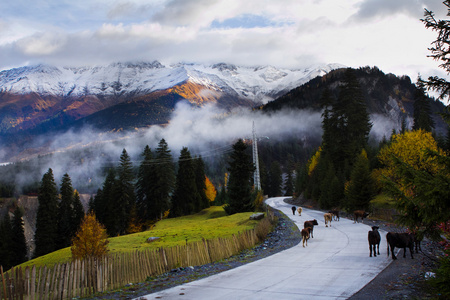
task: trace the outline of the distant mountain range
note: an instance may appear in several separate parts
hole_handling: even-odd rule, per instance
[[[153,62],[115,63],[106,66],[84,67],[62,67],[43,65],[21,67],[0,72],[0,136],[2,160],[16,160],[44,152],[45,145],[40,145],[41,149],[30,149],[30,143],[38,137],[48,136],[89,126],[104,132],[120,132],[169,123],[178,102],[185,102],[194,107],[200,107],[211,102],[228,112],[239,106],[249,110],[262,107],[264,112],[286,109],[310,109],[319,111],[318,100],[324,88],[328,86],[337,96],[343,65],[330,64],[307,69],[281,69],[270,66],[245,67],[222,63],[208,65],[180,63],[166,67],[157,61]],[[407,76],[399,77],[392,74],[385,74],[376,68],[358,68],[357,76],[365,92],[369,112],[373,117],[382,116],[396,127],[404,120],[411,126],[414,85]],[[444,105],[436,100],[433,105],[433,112],[442,111]],[[439,131],[446,126],[437,119]]]

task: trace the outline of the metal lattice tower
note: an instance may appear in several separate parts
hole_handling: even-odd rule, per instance
[[[254,185],[256,190],[260,191],[261,189],[260,178],[259,161],[258,156],[257,139],[254,121],[253,122],[253,139],[252,143],[253,157],[253,163],[255,167],[254,176]]]

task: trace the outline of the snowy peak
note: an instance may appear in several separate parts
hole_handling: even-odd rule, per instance
[[[84,67],[60,67],[45,65],[29,66],[17,68],[0,72],[0,92],[6,92],[14,94],[26,94],[33,93],[63,97],[72,96],[103,95],[142,95],[156,91],[168,89],[187,81],[204,86],[211,90],[221,92],[255,101],[264,103],[285,92],[300,85],[317,76],[321,76],[334,69],[344,67],[341,65],[331,64],[308,69],[299,70],[281,69],[272,66],[250,67],[242,67],[225,63],[220,63],[207,66],[199,64],[191,64],[181,63],[167,67],[156,61],[152,62],[119,62],[104,66]]]

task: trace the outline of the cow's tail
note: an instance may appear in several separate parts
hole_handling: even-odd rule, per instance
[[[389,243],[387,243],[387,257],[389,257]]]

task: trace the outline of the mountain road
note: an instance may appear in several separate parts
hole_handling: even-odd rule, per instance
[[[143,296],[137,299],[278,299],[347,299],[366,285],[391,263],[392,259],[386,256],[386,249],[385,232],[380,231],[382,238],[380,246],[381,255],[374,257],[369,257],[369,250],[367,236],[371,228],[367,225],[343,218],[338,221],[333,221],[330,227],[325,227],[323,212],[304,208],[300,217],[297,212],[293,215],[290,205],[284,202],[285,197],[267,198],[266,203],[272,207],[281,211],[292,219],[301,231],[304,221],[314,219],[318,220],[319,225],[314,227],[314,238],[309,238],[307,247],[303,247],[301,243],[291,248],[268,257],[209,277]]]

